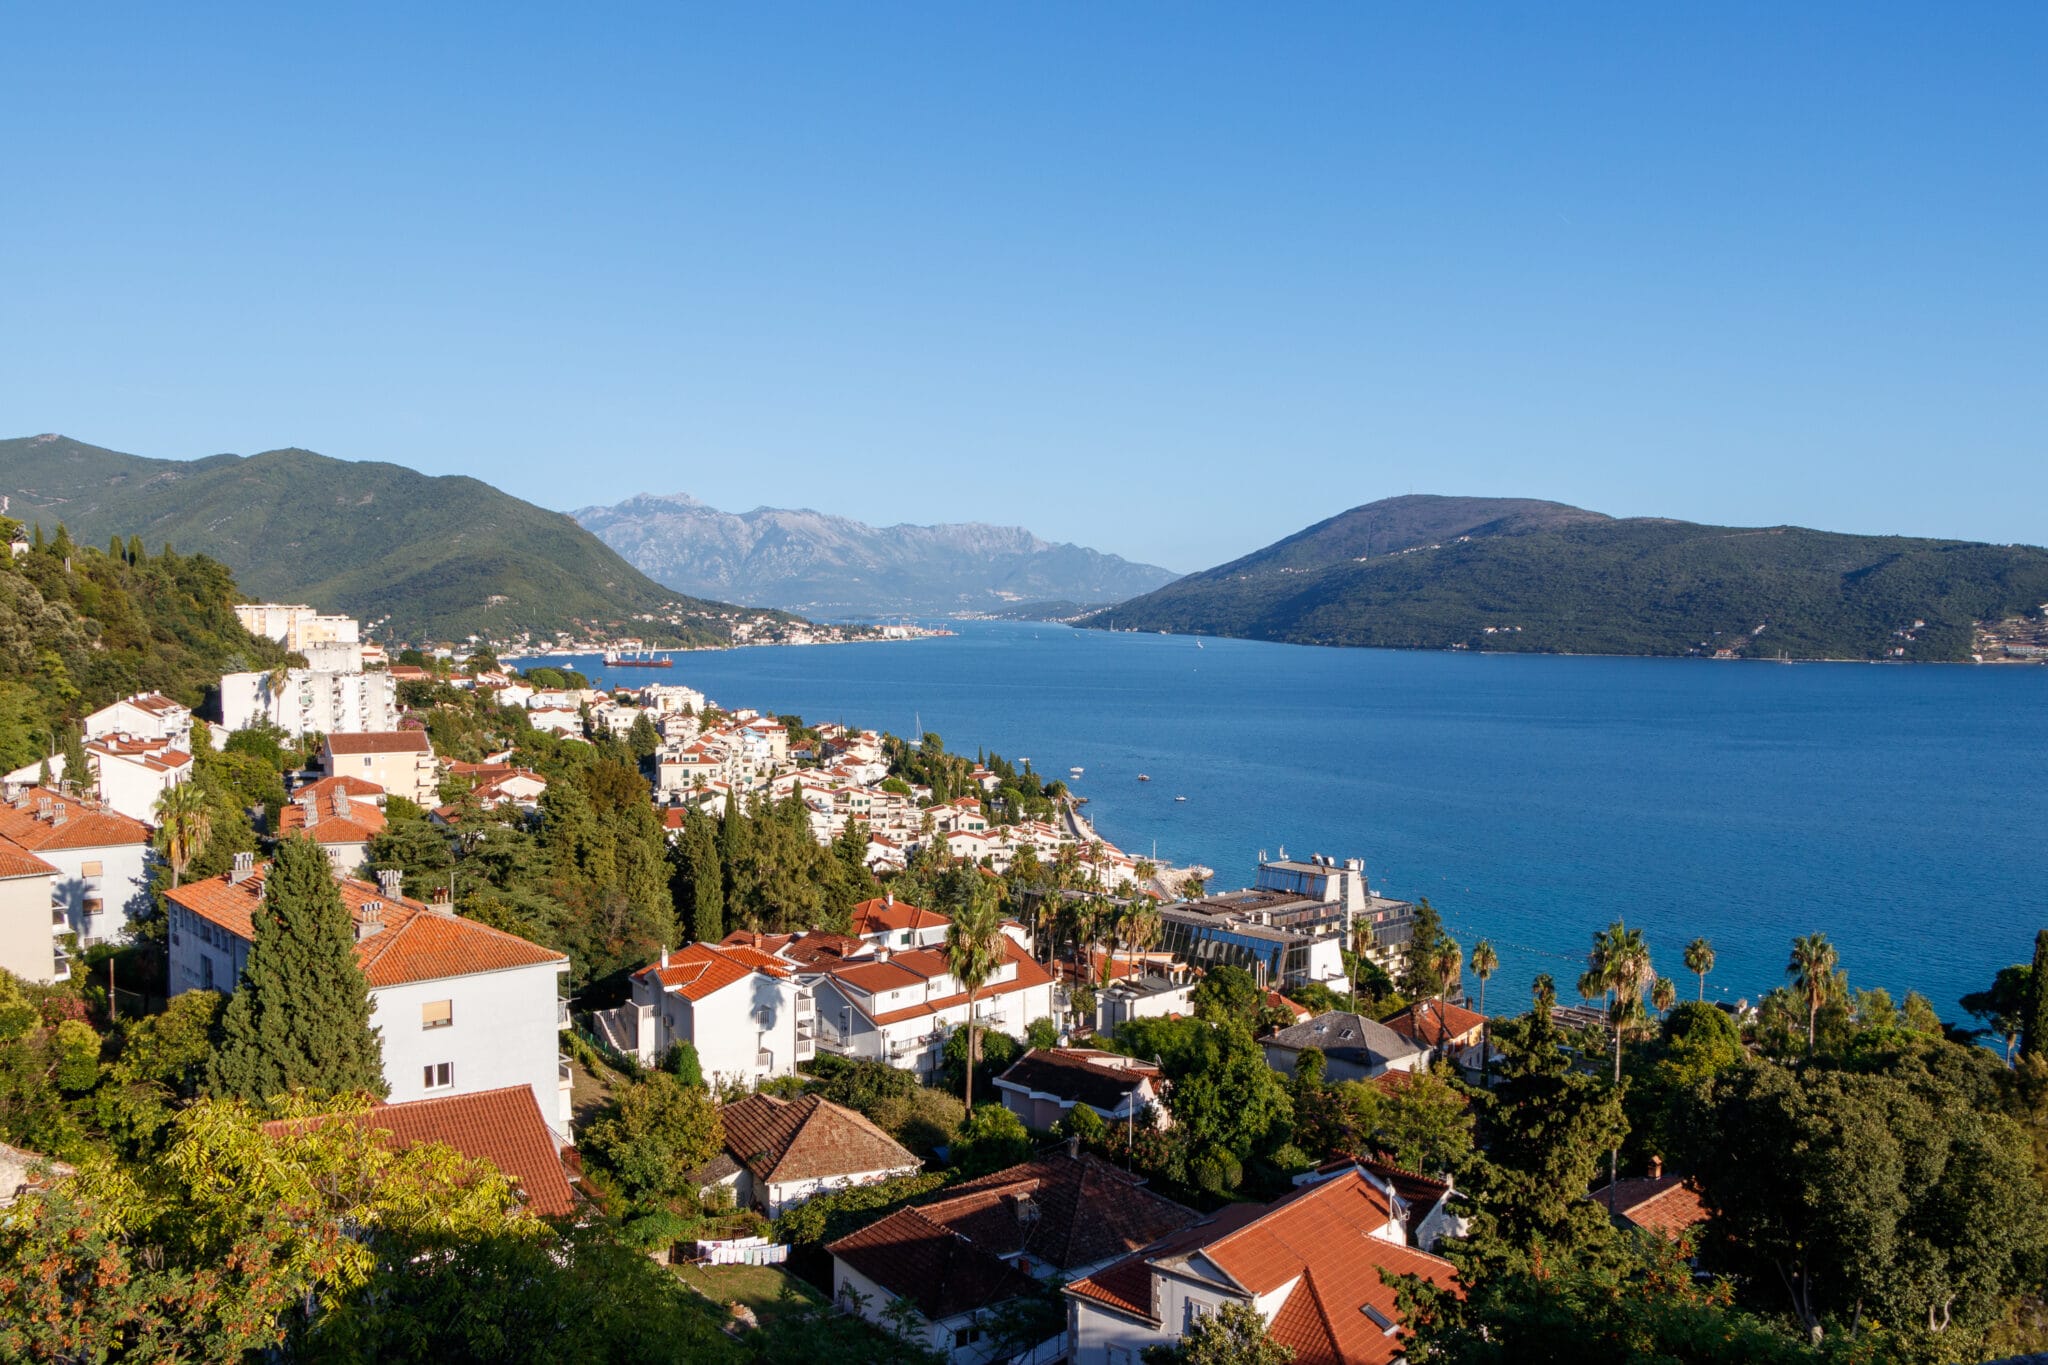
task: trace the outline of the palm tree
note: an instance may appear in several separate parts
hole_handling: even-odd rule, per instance
[[[1539,1013],[1547,1017],[1556,1005],[1556,989],[1554,978],[1548,973],[1540,973],[1532,983],[1532,1012]]]
[[[1704,1001],[1704,979],[1715,967],[1715,952],[1710,940],[1704,937],[1699,937],[1690,942],[1684,951],[1683,959],[1685,968],[1697,976],[1699,983],[1699,1000]]]
[[[1460,982],[1464,959],[1462,947],[1454,940],[1446,937],[1439,943],[1430,956],[1428,968],[1438,987],[1437,995],[1447,997]]]
[[[1351,928],[1351,966],[1350,983],[1353,1009],[1357,1009],[1359,970],[1376,940],[1376,932],[1372,921],[1362,916],[1354,919]]]
[[[1482,1085],[1490,1084],[1490,1021],[1486,1013],[1486,989],[1488,980],[1498,969],[1499,963],[1497,955],[1489,940],[1481,939],[1476,944],[1472,953],[1470,965],[1480,984],[1479,1012],[1482,1017]]]
[[[155,803],[158,824],[156,847],[172,871],[174,888],[181,884],[183,874],[205,846],[211,832],[210,817],[205,798],[195,782],[185,781],[165,788]]]
[[[1643,993],[1656,977],[1641,930],[1630,930],[1619,919],[1596,938],[1589,956],[1588,983],[1603,986],[1610,997],[1609,1014],[1614,1046],[1614,1084],[1618,1090],[1621,1083],[1623,1038],[1625,1031],[1639,1020],[1643,1009]],[[1618,1147],[1610,1149],[1610,1206],[1618,1176]]]
[[[1651,1000],[1653,1008],[1661,1015],[1669,1012],[1675,1006],[1678,990],[1669,977],[1658,976],[1651,989]]]
[[[1816,1041],[1818,1009],[1834,987],[1834,973],[1838,960],[1838,952],[1823,933],[1814,933],[1794,940],[1787,973],[1806,1000],[1809,1008],[1808,1053],[1812,1053]]]
[[[946,953],[949,970],[965,991],[968,1005],[965,1104],[971,1114],[973,1075],[977,1054],[974,1010],[976,994],[1004,960],[1002,920],[993,898],[978,886],[966,905],[957,908],[947,932]]]

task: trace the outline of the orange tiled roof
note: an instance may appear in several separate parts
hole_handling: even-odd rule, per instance
[[[315,821],[308,826],[306,811],[297,801],[288,802],[280,809],[279,832],[283,834],[302,833],[322,844],[349,844],[366,843],[384,830],[387,824],[385,814],[373,805],[351,801],[348,815],[333,814],[330,800],[317,799]]]
[[[832,1178],[884,1171],[916,1170],[922,1166],[920,1159],[858,1113],[809,1094],[789,1102],[766,1094],[754,1094],[720,1108],[727,1149],[759,1179],[771,1183]]]
[[[185,768],[193,762],[191,753],[171,747],[170,740],[146,740],[116,734],[85,742],[85,751],[135,762],[159,772],[174,772]]]
[[[55,876],[60,870],[9,840],[0,839],[0,879],[8,879],[35,876]]]
[[[879,898],[873,898],[854,905],[852,915],[852,933],[859,937],[877,933],[920,929],[950,925],[950,918],[937,912],[922,909],[908,903]]]
[[[141,822],[38,786],[26,790],[12,802],[0,803],[0,836],[31,852],[58,849],[96,848],[149,843],[149,829]],[[61,824],[50,818],[39,818],[41,803],[47,800],[53,814],[61,808],[64,818]]]
[[[1667,1175],[1654,1178],[1624,1178],[1615,1184],[1612,1215],[1617,1221],[1675,1239],[1705,1221],[1709,1217],[1697,1188],[1681,1175]],[[1609,1208],[1608,1188],[1603,1186],[1590,1197],[1603,1208]]]
[[[373,800],[387,795],[385,788],[378,784],[355,776],[341,774],[320,779],[302,786],[292,794],[295,799],[311,793],[324,803],[331,802],[333,792],[338,789],[355,799]]]
[[[354,923],[363,924],[367,904],[376,903],[383,929],[356,943],[356,958],[372,988],[568,961],[565,955],[472,920],[434,911],[415,901],[385,896],[377,885],[352,878],[336,878],[337,887]],[[227,874],[167,890],[167,898],[247,942],[254,943],[253,913],[262,898],[266,864],[231,885]]]
[[[571,1215],[576,1202],[561,1163],[558,1145],[543,1119],[530,1086],[517,1086],[471,1094],[372,1106],[365,1114],[349,1116],[345,1121],[387,1133],[385,1144],[396,1149],[431,1142],[443,1143],[470,1159],[484,1160],[515,1181],[527,1209],[546,1218]],[[273,1121],[264,1125],[267,1133],[275,1134],[322,1119]]]
[[[787,975],[789,964],[751,949],[726,948],[701,942],[687,945],[668,955],[667,964],[655,963],[641,969],[635,977],[650,977],[659,982],[664,990],[674,990],[693,1002],[704,999],[758,971],[777,977]]]
[[[1440,1047],[1477,1033],[1486,1021],[1481,1014],[1437,998],[1433,998],[1415,1003],[1383,1021],[1387,1026],[1421,1046]]]

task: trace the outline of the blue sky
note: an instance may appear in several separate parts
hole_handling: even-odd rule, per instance
[[[875,521],[997,519],[1184,570],[1222,561],[1355,503],[1403,491],[1550,496],[1611,512],[2043,542],[2048,491],[2048,10],[2038,6],[853,6],[13,8],[2,21],[0,434],[54,430],[136,453],[177,457],[291,446],[477,476],[556,508],[682,489],[721,506],[807,505]]]

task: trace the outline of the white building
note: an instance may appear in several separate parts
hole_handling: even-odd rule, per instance
[[[952,975],[943,951],[931,949],[896,951],[882,947],[873,958],[834,964],[809,977],[816,1008],[819,1047],[841,1055],[883,1062],[929,1079],[940,1071],[946,1036],[969,1021],[969,996]],[[1031,1020],[1053,1017],[1052,978],[1015,940],[1004,937],[1005,960],[976,993],[971,1010],[978,1026],[1021,1038]]]
[[[734,1159],[733,1181],[737,1206],[755,1208],[772,1218],[819,1195],[921,1172],[921,1160],[860,1114],[811,1094],[790,1100],[757,1093],[720,1107],[727,1151]]]
[[[57,936],[62,927],[61,913],[53,908],[55,885],[59,875],[58,868],[6,839],[0,837],[0,969],[30,982],[49,983],[69,977],[69,961]]]
[[[397,684],[390,673],[291,668],[277,684],[268,672],[231,673],[221,679],[222,728],[229,732],[268,723],[297,738],[309,735],[394,731],[398,723]]]
[[[322,771],[329,777],[344,776],[375,784],[388,794],[403,797],[430,809],[438,804],[439,771],[428,735],[422,730],[399,731],[394,729],[378,732],[329,734],[322,746],[320,760]]]
[[[83,727],[86,740],[93,740],[112,735],[124,735],[135,739],[162,741],[177,749],[190,753],[193,714],[189,708],[159,693],[140,693],[113,703],[86,716]]]
[[[567,956],[399,894],[395,872],[374,883],[337,877],[337,885],[357,929],[356,957],[370,985],[371,1024],[381,1034],[384,1071],[393,1103],[440,1096],[479,1093],[514,1085],[527,1086],[557,1134],[568,1135],[571,1114],[568,1070],[560,1055],[559,1030],[566,1025],[566,1004],[559,998],[557,980],[570,969]],[[242,854],[234,871],[169,890],[169,992],[208,988],[231,994],[245,968],[254,937],[253,912],[262,898],[265,868]]]
[[[177,748],[167,739],[141,739],[117,732],[86,741],[84,748],[91,770],[92,783],[102,800],[114,811],[135,820],[154,823],[159,799],[165,791],[190,779],[194,760],[188,749]]]
[[[693,943],[632,974],[630,1004],[598,1014],[599,1027],[614,1046],[637,1057],[643,1065],[656,1065],[674,1043],[689,1041],[696,1050],[706,1082],[722,1079],[752,1085],[770,1077],[792,1074],[797,1063],[812,1056],[811,1000],[797,979],[795,964],[751,947]]]
[[[323,615],[304,604],[238,604],[234,609],[242,625],[252,634],[269,638],[294,652],[307,653],[322,646],[346,645],[360,661],[360,628],[356,618],[339,615]]]
[[[50,906],[53,932],[77,934],[82,947],[121,937],[130,921],[150,914],[149,880],[154,858],[149,831],[141,822],[85,801],[32,786],[22,790],[0,808],[0,836],[58,869]]]
[[[1457,1283],[1452,1264],[1408,1245],[1400,1204],[1392,1189],[1355,1167],[1266,1206],[1234,1205],[1065,1287],[1071,1365],[1135,1365],[1147,1347],[1175,1345],[1194,1322],[1228,1303],[1249,1304],[1265,1322],[1267,1339],[1291,1350],[1294,1358],[1358,1365],[1393,1365],[1405,1359],[1395,1288],[1382,1280],[1380,1272],[1415,1275],[1448,1289]]]
[[[1078,1106],[1088,1107],[1108,1124],[1163,1126],[1167,1118],[1163,1105],[1166,1082],[1161,1068],[1150,1062],[1093,1048],[1030,1049],[993,1082],[1004,1104],[1029,1128],[1043,1133],[1062,1121]]]

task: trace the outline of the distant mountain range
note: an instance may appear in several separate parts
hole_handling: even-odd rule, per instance
[[[815,616],[998,610],[1019,603],[1060,599],[1089,604],[1108,603],[1150,591],[1174,579],[1171,571],[1073,545],[1047,543],[1023,528],[974,523],[877,527],[816,511],[763,508],[740,514],[725,513],[685,495],[642,494],[610,507],[588,507],[572,515],[643,572],[677,591],[767,604]]]
[[[369,620],[386,618],[392,639],[453,639],[473,632],[500,639],[528,632],[612,630],[680,644],[724,641],[735,617],[781,617],[680,595],[649,580],[565,514],[536,507],[470,477],[430,477],[394,464],[340,461],[297,448],[186,461],[144,458],[99,448],[60,435],[0,440],[0,492],[11,499],[12,515],[52,533],[61,520],[77,540],[95,543],[139,534],[153,552],[167,541],[183,552],[203,552],[232,568],[242,589],[261,598],[302,601]]]
[[[1211,634],[1312,644],[1618,654],[1954,661],[1970,656],[1975,623],[2032,611],[2048,600],[2048,551],[2035,547],[1833,533],[1796,527],[1734,528],[1655,518],[1620,519],[1550,501],[1412,495],[1356,507],[1245,557],[1185,578],[1085,619],[1082,625]]]

